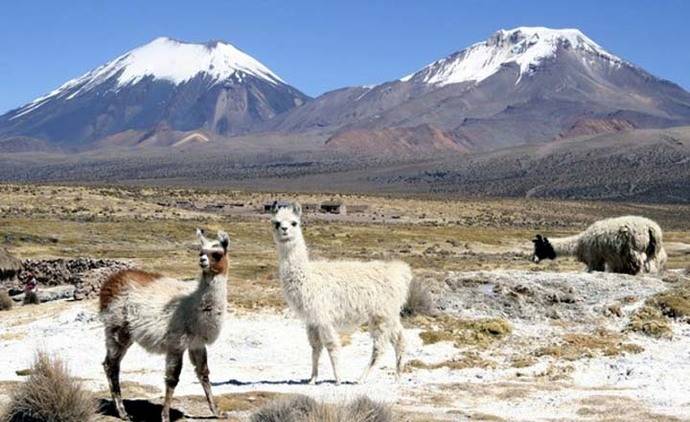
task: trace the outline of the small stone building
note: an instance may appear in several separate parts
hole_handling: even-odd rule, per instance
[[[349,214],[364,213],[368,211],[369,207],[368,205],[364,204],[353,204],[355,205],[350,205],[346,208]]]
[[[0,248],[0,283],[5,282],[12,281],[16,280],[19,274],[22,270],[23,266],[20,260],[10,254],[4,249]]]
[[[345,215],[347,211],[345,204],[341,202],[335,201],[329,201],[321,203],[321,211],[326,213],[337,214]]]
[[[274,202],[264,203],[263,207],[263,211],[266,213],[270,213],[272,212],[274,208],[280,208],[289,207],[291,203],[284,201],[272,201]]]
[[[313,213],[318,212],[320,207],[318,203],[303,203],[302,206],[302,211],[304,212]]]

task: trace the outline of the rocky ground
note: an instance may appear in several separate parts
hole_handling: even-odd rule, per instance
[[[23,300],[23,285],[31,279],[35,279],[39,287],[37,294],[41,302],[45,302],[65,298],[71,298],[78,300],[97,297],[101,285],[109,275],[132,266],[131,262],[116,260],[79,257],[74,259],[57,258],[53,259],[26,259],[21,263],[25,269],[17,278],[0,281],[0,289],[6,290],[14,300],[19,301]]]
[[[322,382],[313,387],[304,383],[309,371],[309,348],[302,324],[288,311],[274,312],[248,312],[231,308],[221,338],[210,348],[211,376],[216,394],[222,397],[221,406],[237,420],[245,420],[251,410],[268,400],[283,394],[301,393],[328,401],[341,401],[363,395],[392,404],[400,420],[660,420],[690,420],[690,402],[687,395],[690,382],[690,352],[690,325],[682,319],[665,318],[670,331],[657,338],[631,328],[636,312],[651,299],[688,281],[683,273],[672,273],[665,282],[662,278],[603,274],[509,271],[451,272],[424,281],[431,289],[436,315],[407,317],[405,321],[408,347],[408,369],[400,384],[393,381],[393,350],[388,350],[381,367],[366,385],[353,384],[368,359],[371,341],[363,330],[353,333],[343,353],[343,374],[348,382],[341,386],[333,385],[327,358],[321,361]],[[59,301],[37,307],[24,306],[2,313],[0,385],[22,380],[16,372],[29,367],[33,350],[44,350],[64,358],[78,377],[104,401],[103,421],[108,419],[107,385],[100,363],[104,353],[103,336],[94,301]],[[129,408],[143,420],[147,412],[155,414],[162,395],[164,360],[134,346],[123,362],[123,377]],[[192,370],[186,361],[175,407],[181,419],[208,415]],[[0,405],[8,397],[0,393]]]
[[[0,312],[0,408],[6,402],[9,389],[25,378],[16,374],[29,366],[37,349],[59,354],[104,404],[102,420],[114,420],[100,363],[104,353],[102,331],[93,294],[108,272],[129,265],[189,281],[199,275],[195,227],[227,231],[231,236],[229,314],[223,336],[210,349],[212,378],[222,406],[236,420],[244,420],[258,406],[282,395],[299,392],[334,402],[363,394],[391,403],[401,421],[458,420],[690,420],[688,405],[690,289],[690,207],[683,205],[539,200],[533,199],[453,200],[332,194],[265,193],[216,190],[0,184],[0,245],[24,261],[39,280],[39,292],[69,298]],[[320,258],[402,259],[414,267],[416,278],[434,301],[431,315],[406,315],[404,322],[409,349],[408,371],[400,384],[393,383],[391,350],[368,385],[332,386],[327,358],[320,363],[324,381],[315,387],[302,384],[309,372],[309,348],[302,324],[286,310],[277,275],[275,250],[263,204],[277,198],[306,204],[334,200],[367,206],[365,212],[342,215],[307,213],[302,224],[311,255]],[[600,218],[627,214],[646,215],[663,227],[669,270],[661,277],[630,276],[583,272],[583,266],[570,257],[536,264],[529,260],[534,233],[556,236],[574,234]],[[164,361],[134,346],[123,362],[123,377],[129,409],[141,420],[153,420],[160,412]],[[200,387],[187,361],[175,406],[178,419],[208,416]],[[343,358],[345,379],[355,380],[368,360],[371,344],[365,330],[351,333]],[[81,286],[91,286],[80,301],[74,301],[74,292]]]

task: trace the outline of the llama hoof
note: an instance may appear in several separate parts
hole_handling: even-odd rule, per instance
[[[229,418],[230,416],[229,412],[223,411],[221,412],[215,412],[214,415],[215,418],[224,420]]]
[[[131,421],[131,419],[124,409],[117,409],[118,417],[122,420],[127,421]]]
[[[310,385],[315,385],[316,383],[316,378],[310,378],[307,383]]]

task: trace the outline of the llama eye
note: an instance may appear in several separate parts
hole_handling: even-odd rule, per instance
[[[212,258],[215,260],[220,260],[223,256],[223,254],[219,252],[215,252],[212,254]]]
[[[278,230],[280,228],[280,224],[279,222],[275,222],[273,223],[276,230]]]
[[[297,222],[294,222],[294,221],[290,224],[294,227],[298,226],[297,225]]]

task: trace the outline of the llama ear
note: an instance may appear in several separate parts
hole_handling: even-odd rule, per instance
[[[301,217],[302,211],[301,205],[298,203],[296,202],[291,204],[291,210],[298,216],[296,217]]]
[[[206,238],[205,238],[203,229],[198,228],[197,227],[196,232],[197,237],[202,244],[207,242]]]
[[[224,250],[227,250],[229,245],[230,241],[229,237],[227,233],[223,231],[219,231],[217,237],[218,235],[218,239]]]
[[[271,206],[271,212],[274,216],[278,211],[279,209],[278,205],[278,201],[274,200]]]

